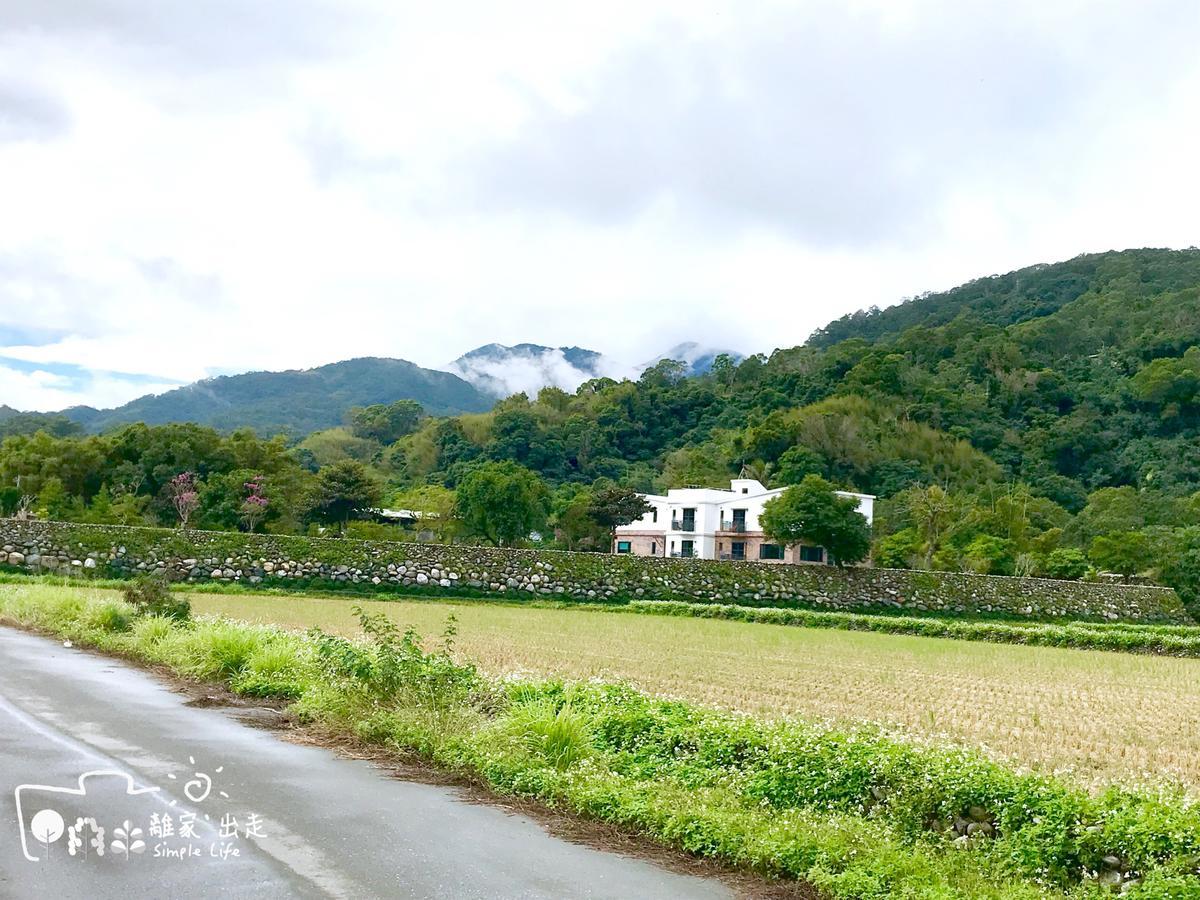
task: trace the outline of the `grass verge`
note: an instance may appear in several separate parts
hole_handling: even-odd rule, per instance
[[[870,729],[847,730],[796,720],[772,723],[681,702],[655,699],[622,684],[487,678],[453,658],[453,623],[433,650],[383,617],[363,613],[361,641],[310,630],[306,635],[219,618],[186,623],[135,614],[131,606],[114,598],[64,590],[58,594],[0,591],[0,617],[106,651],[166,667],[184,676],[220,681],[238,693],[288,698],[305,721],[480,779],[497,791],[528,797],[622,826],[697,855],[717,858],[766,875],[805,880],[834,898],[966,898],[1103,897],[1117,889],[1134,898],[1200,898],[1200,809],[1179,795],[1112,789],[1096,796],[1054,777],[1023,774],[972,752],[901,742]]]

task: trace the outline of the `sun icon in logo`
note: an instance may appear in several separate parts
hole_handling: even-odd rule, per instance
[[[212,790],[213,784],[213,778],[205,772],[195,770],[191,779],[184,784],[183,789],[185,796],[194,803],[201,803],[208,798]],[[218,795],[228,800],[229,796],[225,791],[218,791]],[[223,766],[219,766],[214,770],[214,774],[220,774],[223,770]],[[189,756],[189,764],[195,767],[196,763],[194,757]],[[176,780],[176,775],[172,773],[167,775],[170,780]],[[174,806],[176,801],[172,801],[170,805]]]

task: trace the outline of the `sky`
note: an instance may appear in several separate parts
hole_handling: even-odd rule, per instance
[[[579,345],[636,363],[685,340],[750,353],[801,344],[813,330],[846,313],[1024,266],[1112,248],[1195,246],[1200,205],[1200,5],[1191,0],[1009,0],[847,0],[785,3],[629,0],[437,4],[358,0],[0,0],[0,404],[45,411],[82,403],[104,407],[212,375],[313,366],[357,356],[393,356],[438,368],[481,343]]]

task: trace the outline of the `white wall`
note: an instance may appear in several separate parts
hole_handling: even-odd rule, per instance
[[[760,518],[765,504],[782,493],[783,489],[768,490],[758,481],[751,479],[734,479],[729,490],[689,488],[670,490],[667,495],[645,495],[645,499],[657,512],[657,522],[653,513],[647,513],[640,520],[617,529],[618,534],[623,532],[661,535],[666,552],[680,552],[682,540],[693,540],[695,557],[716,559],[716,532],[720,530],[723,522],[732,522],[734,509],[746,509],[746,532],[751,533],[762,532]],[[695,525],[693,532],[685,533],[672,530],[672,520],[682,522],[685,508],[695,509]],[[871,523],[873,519],[874,497],[838,492],[843,496],[854,496],[858,501],[858,509]]]

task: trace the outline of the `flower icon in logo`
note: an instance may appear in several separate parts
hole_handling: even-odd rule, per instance
[[[143,833],[141,828],[134,827],[129,820],[125,820],[122,825],[113,829],[114,839],[110,844],[110,850],[115,854],[124,854],[127,861],[132,853],[139,854],[145,851],[145,843],[140,839]]]

